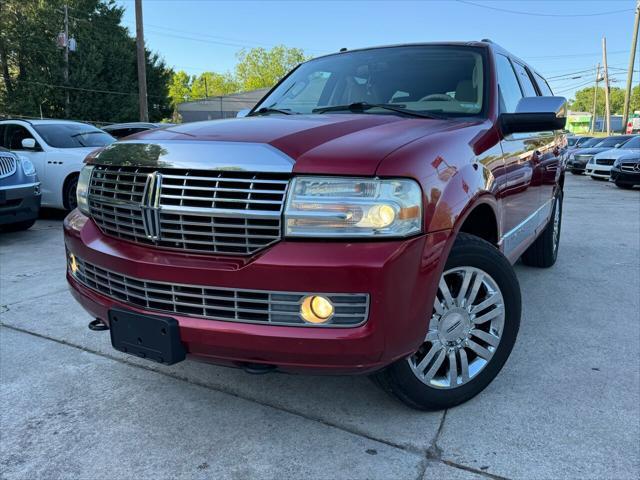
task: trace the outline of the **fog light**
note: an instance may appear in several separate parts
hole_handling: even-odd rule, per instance
[[[69,266],[71,270],[72,274],[76,274],[78,270],[78,264],[74,255],[75,254],[70,253],[69,256]]]
[[[301,306],[300,313],[303,319],[308,323],[319,324],[327,322],[334,313],[334,307],[330,301],[330,300],[322,296],[308,296],[304,298]]]

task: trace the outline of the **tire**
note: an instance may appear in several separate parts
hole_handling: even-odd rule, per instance
[[[605,180],[601,178],[596,176],[591,175],[591,179],[598,181],[602,181]]]
[[[63,191],[63,201],[65,209],[70,211],[77,207],[77,200],[76,193],[78,181],[78,175],[74,175],[67,179],[64,186]]]
[[[633,189],[633,185],[629,184],[625,184],[617,181],[615,182],[614,182],[617,187],[622,189],[629,190]]]
[[[554,198],[554,203],[550,219],[542,233],[528,249],[523,254],[521,258],[523,263],[528,266],[543,268],[548,268],[554,265],[557,259],[561,229],[562,214],[563,194],[560,190]],[[557,232],[555,228],[557,220]]]
[[[579,170],[573,169],[571,170],[570,170],[572,174],[577,175],[583,175],[584,172]]]
[[[434,303],[434,309],[425,341],[415,354],[396,362],[373,376],[374,383],[412,408],[423,410],[439,410],[455,406],[472,398],[482,391],[497,375],[507,360],[515,343],[520,323],[521,309],[521,298],[518,280],[510,263],[492,244],[472,235],[460,232],[447,260],[440,282],[448,285],[454,306],[447,302],[440,287]],[[499,294],[495,304],[491,304],[466,318],[461,313],[481,304],[497,291],[485,288],[485,281],[491,281]],[[493,333],[494,323],[499,326],[498,340],[493,339],[494,346],[468,332],[469,327],[476,331],[484,328]],[[485,317],[485,312],[496,313],[491,319],[476,325],[473,319]],[[467,283],[465,299],[467,303],[460,303],[458,296],[465,282]],[[491,355],[485,360],[472,349],[479,347]],[[467,369],[467,379],[463,375],[463,351],[466,363],[476,368]],[[482,273],[479,290],[473,287]],[[455,339],[443,337],[446,335],[460,336]],[[455,370],[450,369],[453,355]],[[472,277],[464,281],[468,272]],[[430,353],[435,348],[439,353]],[[433,369],[434,374],[427,378]]]
[[[31,219],[33,220],[24,221],[6,225],[0,227],[0,231],[7,232],[14,232],[26,230],[32,227],[35,223],[37,219]]]

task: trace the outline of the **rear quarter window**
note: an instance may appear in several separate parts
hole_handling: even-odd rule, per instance
[[[554,95],[546,80],[541,76],[534,72],[534,76],[537,84],[543,96],[552,96]]]

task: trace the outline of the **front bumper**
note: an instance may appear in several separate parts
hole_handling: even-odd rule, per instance
[[[0,187],[0,225],[5,225],[32,220],[38,217],[41,202],[40,185],[39,181],[34,183],[5,186]]]
[[[624,184],[631,185],[640,185],[640,173],[634,173],[626,171],[623,171],[615,166],[610,173],[610,177],[612,181]]]
[[[218,364],[241,366],[248,363],[273,365],[283,371],[310,371],[318,373],[368,373],[379,369],[415,351],[424,340],[441,270],[452,238],[448,230],[404,240],[377,242],[294,242],[284,240],[250,258],[226,257],[187,254],[144,247],[103,235],[94,223],[76,210],[67,217],[64,223],[66,248],[74,255],[97,266],[126,275],[151,281],[281,292],[304,292],[365,293],[369,295],[368,319],[363,325],[347,328],[286,326],[215,320],[167,314],[179,322],[181,339],[189,355]],[[91,315],[108,324],[108,310],[116,307],[155,315],[159,315],[108,297],[81,284],[68,273],[67,277],[74,296]]]
[[[588,163],[584,174],[605,179],[609,179],[611,168],[613,167],[609,166]]]

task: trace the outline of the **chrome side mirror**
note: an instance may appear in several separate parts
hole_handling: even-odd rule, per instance
[[[567,103],[564,97],[547,96],[523,97],[519,102],[514,113],[504,113],[500,115],[500,123],[503,134],[547,131],[554,130],[560,130],[565,127],[567,118]]]
[[[26,150],[34,150],[36,147],[36,143],[35,139],[31,138],[24,138],[26,139],[22,139],[21,144],[22,148]]]

